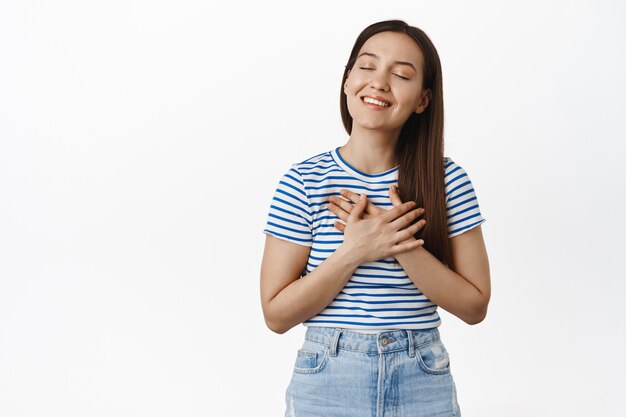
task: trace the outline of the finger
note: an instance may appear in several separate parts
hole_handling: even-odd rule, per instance
[[[333,202],[336,206],[340,206],[346,213],[346,220],[348,214],[352,211],[353,205],[348,201],[336,196],[329,197],[329,201]],[[371,212],[377,207],[370,201],[368,201],[363,218],[368,218],[376,215]],[[357,196],[355,200],[358,202],[358,194],[354,194]]]
[[[390,226],[395,230],[399,230],[403,229],[412,223],[416,219],[423,214],[423,208],[418,208],[411,211],[407,213],[402,215],[395,220],[390,222]],[[426,223],[426,219],[422,219],[416,223],[422,226]]]
[[[328,210],[330,211],[340,219],[346,222],[349,216],[349,213],[344,210],[339,206],[336,205],[332,203],[328,203]]]
[[[352,210],[353,205],[348,201],[339,197],[335,196],[329,196],[329,201],[349,214]]]
[[[402,204],[397,187],[396,185],[392,185],[389,189],[389,193],[390,199],[393,205],[394,206],[398,206]]]
[[[358,202],[359,194],[353,192],[347,189],[340,190],[340,194],[354,203]],[[368,214],[377,215],[384,211],[384,210],[374,204],[369,200],[365,212]]]
[[[347,189],[342,189],[341,191],[340,189],[340,194],[344,197],[350,200],[354,203],[358,202],[359,196],[360,195]]]
[[[420,221],[404,229],[398,231],[396,235],[397,239],[396,243],[397,242],[401,242],[415,235],[418,231],[424,227],[426,221],[424,220],[420,220]]]
[[[416,203],[412,201],[408,201],[387,211],[381,215],[383,221],[389,223],[395,220],[410,210],[415,208]]]
[[[351,220],[360,219],[363,214],[364,211],[368,201],[365,193],[364,193],[359,196],[359,200],[357,202],[354,206],[348,218],[348,220],[353,219]]]
[[[392,250],[392,256],[401,253],[413,250],[421,246],[423,246],[424,242],[421,238],[418,240],[400,244],[394,246]]]
[[[339,222],[335,222],[334,224],[335,228],[339,230],[340,232],[344,233],[345,231],[345,226],[344,224]]]

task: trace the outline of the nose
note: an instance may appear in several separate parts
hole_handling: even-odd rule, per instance
[[[371,77],[370,84],[373,88],[378,90],[387,91],[389,87],[388,79],[386,74],[382,71],[373,71]]]

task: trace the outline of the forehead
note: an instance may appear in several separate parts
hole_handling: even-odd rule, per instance
[[[404,33],[386,31],[375,34],[368,39],[361,48],[357,56],[363,52],[367,52],[375,54],[382,60],[392,60],[407,61],[416,64],[417,69],[421,67],[423,62],[423,56],[421,50],[416,42],[408,35]]]

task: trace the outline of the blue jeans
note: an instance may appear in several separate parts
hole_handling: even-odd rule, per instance
[[[440,337],[438,328],[414,330],[389,330],[376,334],[364,334],[341,328],[308,326],[306,332],[305,339],[296,356],[291,380],[285,393],[286,417],[391,417],[462,416],[456,397],[456,388],[451,371],[449,355]]]

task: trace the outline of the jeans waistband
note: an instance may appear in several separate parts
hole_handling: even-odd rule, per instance
[[[329,347],[331,356],[336,356],[337,350],[342,349],[360,352],[370,354],[375,354],[399,351],[408,350],[409,356],[413,357],[415,353],[415,347],[427,344],[440,339],[440,334],[438,328],[424,329],[402,329],[383,331],[377,334],[370,334],[355,332],[348,329],[333,327],[308,326],[305,335],[304,339],[323,344]]]

